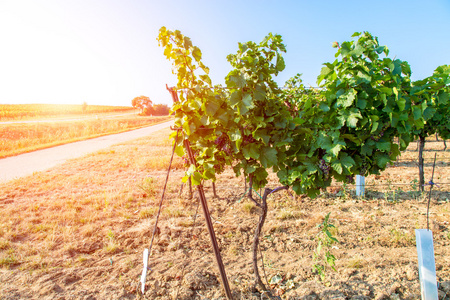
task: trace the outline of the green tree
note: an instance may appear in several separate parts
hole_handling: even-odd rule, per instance
[[[155,104],[150,107],[145,108],[144,111],[144,115],[148,115],[159,116],[169,115],[170,109],[168,105],[164,104]]]
[[[143,113],[145,108],[148,108],[152,106],[152,102],[149,97],[145,96],[140,96],[132,99],[132,106],[136,108],[140,109],[141,114]]]

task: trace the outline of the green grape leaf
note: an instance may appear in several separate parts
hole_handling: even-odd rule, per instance
[[[253,102],[252,96],[249,94],[244,94],[244,95],[241,101],[238,106],[241,114],[243,115],[247,113],[248,111],[254,107]]]
[[[240,101],[242,96],[240,91],[233,91],[230,97],[229,102],[231,106],[233,106],[237,105]]]
[[[214,99],[210,99],[206,102],[205,106],[205,110],[206,114],[210,116],[214,116],[219,109],[220,109],[220,105]]]
[[[367,100],[363,99],[360,99],[358,98],[356,106],[360,109],[363,110],[366,108],[367,104]]]
[[[375,131],[378,129],[379,123],[375,121],[372,123],[372,127],[370,133],[376,132]]]
[[[415,121],[421,119],[422,117],[422,112],[421,108],[417,105],[413,107],[413,113],[414,119]]]
[[[191,177],[192,180],[192,184],[196,185],[200,185],[203,178],[201,174],[199,173],[201,172],[195,171]]]
[[[390,151],[391,147],[391,142],[387,141],[386,142],[380,141],[381,142],[376,142],[376,146],[379,150],[384,151]]]
[[[339,106],[341,106],[345,108],[351,106],[353,103],[356,97],[356,91],[353,89],[349,89],[342,95],[338,97],[337,104]]]
[[[360,139],[355,136],[356,135],[348,134],[343,134],[340,136],[344,139],[347,139],[358,145],[361,143]]]
[[[244,170],[246,174],[250,174],[256,171],[256,167],[253,165],[247,165],[244,169]]]
[[[442,92],[439,92],[438,96],[439,104],[442,105],[448,105],[448,104],[450,97],[450,93],[448,92],[440,91]],[[450,84],[449,82],[448,84]]]
[[[237,75],[232,75],[228,78],[233,82],[234,82],[237,88],[242,88],[246,85],[246,81],[242,74],[235,74]]]
[[[392,88],[383,86],[379,87],[378,90],[384,94],[388,95],[386,96],[390,96],[394,93],[393,92]]]
[[[201,79],[209,85],[211,86],[212,84],[210,77],[207,75],[199,75],[200,79]]]
[[[331,109],[330,108],[325,102],[321,102],[319,106],[319,107],[323,112],[327,112]]]
[[[184,148],[182,144],[180,145],[181,144],[177,144],[175,148],[175,152],[179,157],[183,157],[185,154]]]
[[[400,111],[403,111],[405,109],[406,101],[404,98],[401,98],[397,100],[397,104],[399,108]]]
[[[428,107],[424,110],[423,115],[423,117],[425,121],[430,120],[432,118],[436,111],[436,109],[432,107]]]
[[[235,130],[231,132],[230,137],[231,141],[237,141],[242,139],[242,137],[241,132],[237,129],[235,129]]]
[[[337,143],[335,144],[331,147],[329,148],[329,152],[333,154],[336,158],[337,157],[341,149],[345,148],[344,147],[341,143]]]
[[[350,170],[355,163],[355,162],[351,157],[344,153],[343,152],[342,158],[341,156],[340,162],[342,166],[346,171],[350,173]]]
[[[334,69],[331,69],[328,65],[324,65],[326,66],[322,67],[321,71],[319,76],[318,77],[317,82],[320,86],[320,82],[328,76],[333,70]]]
[[[256,86],[255,93],[255,100],[258,101],[264,101],[266,98],[266,94],[265,87],[263,85],[259,84]]]
[[[263,147],[261,150],[260,160],[261,164],[264,168],[268,168],[274,166],[277,162],[277,150],[269,147]]]
[[[254,134],[254,138],[258,140],[262,140],[266,145],[268,144],[270,139],[270,135],[267,134],[266,130],[262,129],[258,129]]]
[[[310,163],[305,163],[306,168],[307,172],[306,173],[308,176],[313,174],[317,172],[319,168],[314,164]]]
[[[351,112],[348,116],[346,121],[349,127],[354,128],[357,126],[358,120],[358,119],[362,119],[361,113],[358,111],[356,112]]]
[[[385,155],[380,155],[376,156],[376,162],[379,168],[380,167],[381,169],[385,169],[388,162],[389,164],[390,160],[390,159],[388,155],[384,154]]]
[[[255,159],[259,159],[259,153],[257,145],[253,143],[246,145],[243,147],[242,148],[242,152],[245,158],[247,159],[251,159],[251,158]]]
[[[342,174],[343,172],[343,167],[340,161],[336,160],[331,163],[331,168],[337,172],[338,174]]]
[[[192,54],[194,58],[197,62],[201,60],[202,56],[201,50],[197,47],[195,46],[193,49]],[[192,42],[191,45],[192,47]]]

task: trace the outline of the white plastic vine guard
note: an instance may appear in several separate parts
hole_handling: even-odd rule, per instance
[[[146,248],[143,252],[143,269],[140,282],[141,282],[141,289],[143,295],[145,292],[145,288],[146,278],[148,267],[148,256],[149,250]]]
[[[365,193],[365,177],[360,175],[356,175],[356,196],[360,196],[364,197]]]
[[[427,229],[415,229],[416,239],[416,244],[418,256],[419,271],[419,275],[421,291],[421,298],[424,300],[438,300],[438,295],[436,275],[435,261],[434,252],[432,231]]]

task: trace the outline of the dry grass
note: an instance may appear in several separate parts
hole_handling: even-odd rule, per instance
[[[141,219],[146,219],[156,214],[155,197],[159,196],[162,183],[169,161],[172,146],[167,130],[156,133],[152,138],[139,139],[124,145],[116,145],[106,151],[102,151],[69,162],[63,166],[44,173],[40,173],[3,184],[0,190],[0,266],[11,267],[18,264],[24,267],[33,263],[37,258],[29,253],[23,253],[22,249],[40,249],[42,258],[38,259],[47,266],[60,263],[54,258],[67,253],[85,253],[86,243],[99,243],[102,254],[115,253],[120,247],[116,239],[118,235],[111,235],[109,229],[114,232],[115,228],[123,228],[124,224],[131,224]],[[186,214],[181,208],[165,208],[165,213],[172,217],[180,217]],[[175,171],[183,166],[182,160],[175,156],[172,167]],[[181,174],[170,185],[176,184]]]
[[[143,117],[134,115],[132,116],[111,118],[105,119],[90,119],[61,122],[51,122],[0,124],[0,158],[19,154],[71,142],[100,136],[109,134],[122,132],[162,122],[167,120],[171,117]]]
[[[23,120],[56,118],[78,117],[80,118],[95,114],[127,113],[137,111],[134,107],[118,106],[88,105],[53,104],[0,104],[0,121]]]

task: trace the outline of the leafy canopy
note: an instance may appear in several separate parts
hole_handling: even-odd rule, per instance
[[[285,62],[281,54],[287,51],[280,35],[268,34],[260,44],[254,42],[240,43],[236,53],[227,56],[232,68],[225,79],[226,88],[212,85],[208,69],[203,63],[201,50],[178,31],[171,31],[162,26],[157,40],[164,48],[164,55],[173,62],[178,81],[176,89],[180,96],[179,100],[172,108],[176,118],[175,125],[183,129],[184,138],[190,141],[199,166],[190,166],[187,175],[192,177],[195,185],[209,179],[215,180],[215,175],[223,171],[226,165],[233,166],[236,175],[243,174],[251,177],[255,188],[266,186],[269,167],[276,171],[281,184],[291,186],[296,193],[314,197],[334,179],[338,181],[351,182],[355,174],[367,175],[380,172],[404,150],[418,130],[437,130],[446,137],[449,131],[448,113],[449,93],[449,66],[440,66],[431,77],[412,84],[410,79],[411,69],[407,62],[388,57],[388,47],[379,45],[378,39],[367,32],[355,33],[352,40],[333,44],[337,51],[333,62],[325,63],[318,78],[319,89],[306,89],[299,74],[287,81],[283,89],[279,88],[273,78],[285,69]],[[181,140],[176,148],[178,155],[185,155]]]

